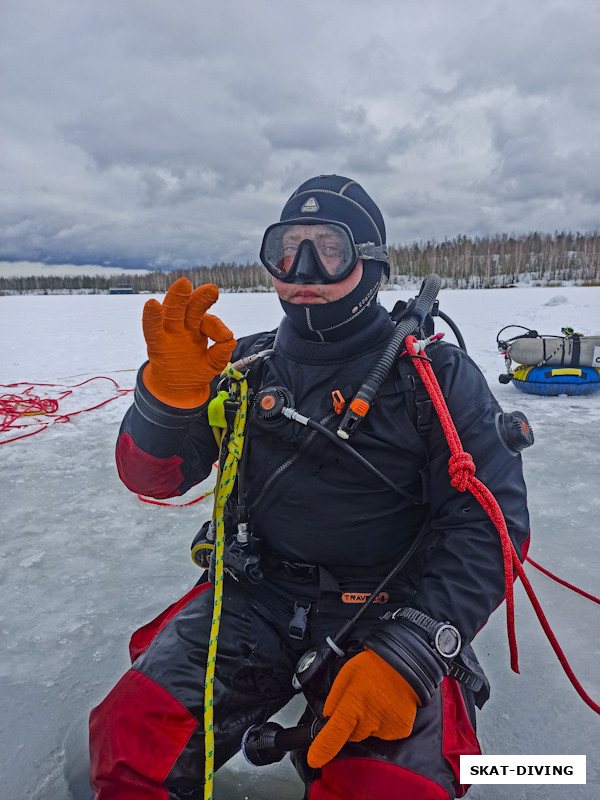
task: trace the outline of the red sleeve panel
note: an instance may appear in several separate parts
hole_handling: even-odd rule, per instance
[[[137,446],[129,433],[122,432],[117,443],[116,452],[116,462],[119,476],[121,480],[130,491],[159,499],[163,499],[181,494],[179,488],[183,482],[184,478],[181,468],[183,461],[181,457],[176,455],[166,458],[160,458],[146,453]]]

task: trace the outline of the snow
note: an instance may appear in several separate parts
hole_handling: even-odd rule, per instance
[[[2,799],[89,800],[85,730],[88,710],[100,701],[128,667],[127,646],[130,634],[180,596],[197,580],[198,571],[189,557],[189,543],[211,509],[210,499],[186,508],[166,508],[142,503],[118,481],[112,453],[120,422],[132,398],[129,393],[97,409],[71,417],[68,423],[51,425],[36,435],[0,446],[3,467],[0,626],[2,630],[0,752]],[[494,340],[501,327],[513,323],[556,335],[566,324],[587,335],[599,335],[600,288],[563,287],[440,292],[441,308],[461,327],[468,348],[505,410],[524,410],[535,432],[536,444],[523,454],[532,522],[532,559],[595,596],[600,594],[600,560],[596,543],[600,450],[600,396],[544,398],[526,395],[496,379],[505,369]],[[521,675],[510,672],[504,608],[497,610],[477,638],[475,647],[492,684],[492,696],[478,720],[484,752],[502,754],[587,754],[587,785],[473,786],[470,799],[600,798],[600,719],[576,694],[552,651],[520,584],[516,589],[517,627]],[[77,388],[61,403],[61,414],[89,407],[118,394],[110,377],[124,389],[133,388],[136,369],[146,356],[140,321],[145,295],[0,296],[0,382],[60,383],[59,387],[35,387],[51,397],[90,378],[105,376]],[[587,693],[600,702],[598,606],[546,578],[529,565],[525,569],[572,667]],[[237,756],[217,776],[215,797],[230,800],[291,800],[303,794],[288,762],[254,769]],[[277,326],[282,312],[274,294],[224,294],[215,310],[238,336]],[[415,292],[383,291],[380,299],[387,308]],[[279,716],[287,724],[294,724],[297,701]],[[211,487],[208,481],[194,496]]]

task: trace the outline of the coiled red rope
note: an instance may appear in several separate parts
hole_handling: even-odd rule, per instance
[[[104,376],[97,376],[71,386],[65,386],[60,384],[19,382],[10,384],[0,384],[1,389],[19,389],[19,392],[6,392],[0,396],[0,435],[12,431],[25,430],[33,425],[34,429],[0,441],[0,445],[26,438],[42,432],[51,424],[68,422],[73,416],[97,409],[135,390],[133,389],[122,389],[114,379]],[[58,414],[62,401],[73,394],[73,390],[97,380],[109,380],[117,391],[115,395],[94,405],[67,413]],[[139,501],[155,505],[169,507],[185,507],[197,504],[215,491],[210,490],[201,496],[185,503],[180,504],[163,502],[137,494]],[[48,389],[59,390],[57,397],[44,397],[40,396],[38,387]]]
[[[0,395],[0,435],[14,431],[23,431],[33,426],[34,429],[0,441],[0,445],[19,440],[40,433],[52,424],[68,422],[74,416],[97,409],[133,391],[133,389],[123,389],[111,377],[97,376],[71,386],[59,384],[22,382],[0,385],[2,389],[18,389],[19,392],[7,392]],[[92,406],[60,414],[59,410],[62,402],[68,397],[73,394],[73,390],[97,380],[109,380],[116,388],[116,394]],[[58,390],[57,397],[41,397],[37,387]]]
[[[463,450],[461,441],[447,406],[437,379],[427,358],[418,354],[417,347],[417,338],[409,335],[406,339],[406,347],[435,407],[451,452],[449,463],[449,471],[452,485],[460,491],[468,490],[482,506],[494,524],[500,536],[503,551],[508,634],[511,665],[514,672],[519,672],[514,619],[514,571],[518,574],[544,631],[568,678],[579,695],[590,708],[600,715],[600,706],[589,697],[574,674],[549,624],[524,570],[513,544],[509,536],[505,520],[497,501],[487,487],[475,477],[475,467],[472,457]]]

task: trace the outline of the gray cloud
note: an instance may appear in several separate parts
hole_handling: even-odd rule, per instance
[[[5,87],[0,123],[5,146],[0,169],[0,258],[144,266],[256,260],[262,232],[297,185],[315,173],[336,172],[359,180],[378,202],[386,218],[389,241],[452,237],[459,232],[475,234],[563,229],[586,230],[598,227],[600,152],[598,139],[600,64],[597,43],[600,26],[600,8],[586,0],[523,0],[519,4],[468,0],[390,3],[385,0],[290,3],[232,0],[209,6],[188,0],[169,6],[138,0],[54,0],[7,0],[4,4],[0,54]]]
[[[584,89],[583,97],[598,107],[598,99],[588,95],[586,89],[597,83],[600,69],[598,57],[598,33],[600,29],[600,6],[588,0],[549,0],[543,5],[535,0],[522,0],[519,4],[499,3],[484,4],[477,24],[465,29],[462,36],[452,40],[443,60],[447,68],[455,73],[457,87],[463,91],[512,85],[523,96],[558,96],[565,92],[576,97],[580,89]]]

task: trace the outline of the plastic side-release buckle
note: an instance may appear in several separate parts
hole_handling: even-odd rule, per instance
[[[297,640],[302,640],[305,636],[307,625],[307,620],[311,607],[310,602],[306,607],[295,601],[294,608],[294,612],[288,628],[288,634],[290,638]]]

